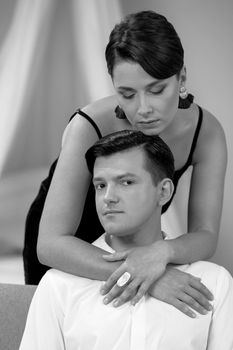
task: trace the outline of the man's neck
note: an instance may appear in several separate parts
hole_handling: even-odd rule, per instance
[[[105,238],[106,242],[113,250],[118,251],[122,251],[124,250],[142,246],[149,245],[150,245],[159,240],[165,239],[164,238],[164,236],[160,226],[155,230],[153,230],[153,232],[149,234],[134,233],[125,235],[126,236],[119,236],[111,234],[110,234],[106,232]]]

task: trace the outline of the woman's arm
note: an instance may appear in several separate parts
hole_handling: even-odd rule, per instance
[[[188,213],[188,234],[180,236],[176,239],[170,240],[165,242],[168,250],[168,262],[176,264],[181,264],[190,263],[199,260],[204,260],[210,258],[214,253],[216,249],[220,224],[222,209],[224,190],[224,185],[227,162],[227,150],[224,132],[218,121],[210,113],[204,112],[203,124],[193,159],[193,169],[190,189]]]
[[[62,150],[58,162],[46,200],[40,224],[37,250],[39,259],[42,263],[47,265],[75,275],[84,276],[93,279],[105,280],[120,264],[120,262],[110,264],[102,259],[103,251],[96,247],[75,237],[74,234],[79,224],[81,218],[88,187],[89,187],[91,178],[86,165],[85,156],[86,151],[98,138],[96,132],[90,123],[79,115],[71,121],[64,134]]]

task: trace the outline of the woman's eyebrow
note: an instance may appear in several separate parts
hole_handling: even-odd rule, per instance
[[[146,88],[151,88],[155,86],[159,85],[159,84],[164,82],[164,80],[158,80],[156,81],[155,81],[147,85],[146,84]]]
[[[146,85],[145,88],[151,88],[164,82],[164,80],[157,80],[155,81],[154,81]],[[118,86],[117,88],[118,90],[127,91],[134,91],[136,90],[131,87],[123,86]]]
[[[134,91],[136,90],[130,87],[124,86],[120,86],[116,88],[119,90],[126,91]]]

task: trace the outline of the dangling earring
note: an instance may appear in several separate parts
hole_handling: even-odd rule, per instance
[[[185,86],[181,86],[180,88],[179,95],[181,99],[186,99],[188,96],[188,92]]]
[[[117,118],[120,119],[127,119],[125,114],[120,105],[118,105],[115,109],[115,113]]]
[[[178,108],[182,109],[186,109],[189,108],[192,103],[194,98],[193,95],[189,94],[185,86],[181,86],[180,88],[179,95],[179,101]]]

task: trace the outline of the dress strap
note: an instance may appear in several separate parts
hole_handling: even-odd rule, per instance
[[[102,139],[102,135],[97,125],[90,116],[89,116],[79,108],[75,112],[70,118],[69,122],[73,119],[76,114],[80,114],[82,116],[91,123],[94,128],[100,140],[101,137]]]
[[[192,161],[193,154],[195,150],[197,142],[201,127],[203,118],[203,112],[201,107],[199,106],[198,105],[199,112],[199,116],[197,125],[193,139],[189,155],[188,159],[186,164],[191,165]]]

